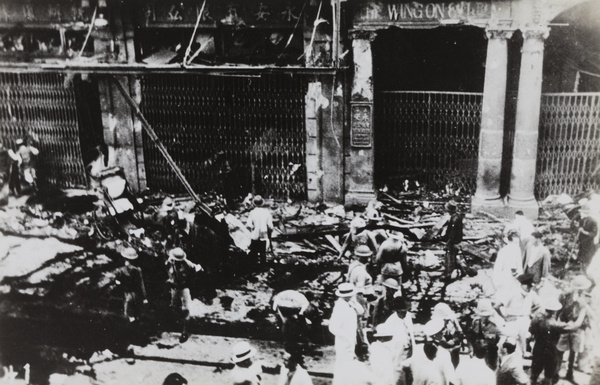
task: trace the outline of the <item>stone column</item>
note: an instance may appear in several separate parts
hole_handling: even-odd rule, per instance
[[[373,68],[371,44],[376,36],[375,32],[369,31],[354,31],[352,44],[354,65],[354,74],[351,91],[350,110],[350,127],[349,144],[346,151],[346,164],[345,171],[346,187],[345,204],[365,204],[375,197],[374,178],[374,156],[373,113]]]
[[[544,41],[549,33],[549,28],[523,30],[523,43],[519,83],[513,156],[512,163],[510,190],[508,198],[508,205],[511,212],[522,210],[528,218],[537,218],[539,209],[534,194],[534,187],[536,172],[536,165],[537,153],[543,67]]]
[[[488,28],[486,32],[488,40],[481,123],[479,146],[477,181],[477,188],[471,205],[473,213],[482,210],[496,214],[502,214],[504,210],[504,204],[500,196],[500,177],[502,161],[507,74],[507,65],[508,57],[507,40],[511,38],[513,31]]]

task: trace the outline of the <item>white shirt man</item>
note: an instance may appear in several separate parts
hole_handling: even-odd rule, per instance
[[[519,237],[515,230],[510,230],[505,237],[507,244],[499,250],[493,269],[492,276],[492,280],[497,292],[500,291],[504,288],[509,288],[518,282],[515,277],[523,274],[523,263]]]
[[[355,349],[358,326],[358,315],[357,310],[362,308],[357,304],[352,301],[355,294],[354,286],[350,283],[341,283],[336,293],[338,299],[335,303],[329,323],[329,330],[335,337],[335,341],[334,345],[336,357],[335,362],[333,384],[344,385],[343,379],[345,373],[352,364],[355,357]]]

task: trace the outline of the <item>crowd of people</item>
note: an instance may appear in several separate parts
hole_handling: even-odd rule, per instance
[[[365,228],[365,220],[355,219],[346,243],[355,245],[345,282],[338,286],[337,297],[328,328],[335,338],[334,384],[507,384],[536,384],[543,377],[542,383],[550,384],[558,382],[561,367],[566,359],[566,380],[575,383],[574,368],[585,354],[591,354],[593,341],[584,337],[590,328],[593,311],[590,305],[590,293],[595,282],[589,265],[597,251],[598,228],[588,205],[581,206],[577,234],[579,254],[573,261],[577,266],[571,270],[577,272],[566,286],[559,290],[558,280],[551,275],[551,257],[549,249],[544,245],[542,233],[519,210],[504,230],[504,246],[499,249],[492,270],[493,292],[483,294],[478,298],[474,317],[457,314],[447,303],[439,302],[432,310],[430,320],[424,325],[413,324],[411,295],[403,286],[402,274],[407,265],[406,252],[410,245],[400,234],[389,233],[387,239],[378,246]],[[458,279],[462,276],[457,258],[462,238],[462,218],[452,202],[446,205],[449,219],[440,232],[446,245],[444,280],[454,279],[454,270],[459,269]],[[525,360],[531,358],[530,370],[525,371]]]

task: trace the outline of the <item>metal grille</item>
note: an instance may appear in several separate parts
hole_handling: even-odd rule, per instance
[[[37,164],[40,182],[63,188],[82,187],[87,185],[80,145],[76,103],[73,85],[63,74],[51,73],[0,73],[0,133],[5,146],[13,149],[15,140],[30,135],[37,137],[40,153]]]
[[[539,198],[544,198],[549,195],[562,193],[575,194],[591,189],[599,190],[600,183],[600,93],[551,93],[542,95],[542,100],[538,146],[536,182],[536,193]]]
[[[376,172],[377,184],[394,184],[402,182],[405,178],[414,179],[427,183],[430,187],[439,188],[450,183],[471,192],[475,191],[480,126],[482,93],[401,91],[381,92],[376,101],[376,121],[375,140]]]
[[[304,199],[306,194],[304,106],[305,82],[301,77],[282,76],[231,77],[178,74],[174,75],[150,75],[142,78],[142,111],[184,174],[196,191],[221,190],[233,190],[233,194],[240,195],[252,191],[271,197]],[[145,137],[144,148],[148,186],[171,192],[183,192],[182,187],[156,148]],[[230,174],[223,174],[225,160],[231,168]]]

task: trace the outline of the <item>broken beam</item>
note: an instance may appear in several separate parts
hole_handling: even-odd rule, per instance
[[[137,104],[124,88],[122,84],[112,75],[111,79],[117,87],[118,89],[142,124],[142,125],[148,136],[157,147],[186,190],[198,205],[203,212],[212,217],[212,210],[207,205],[203,203],[177,165],[170,155],[167,149],[162,143],[140,110]]]

